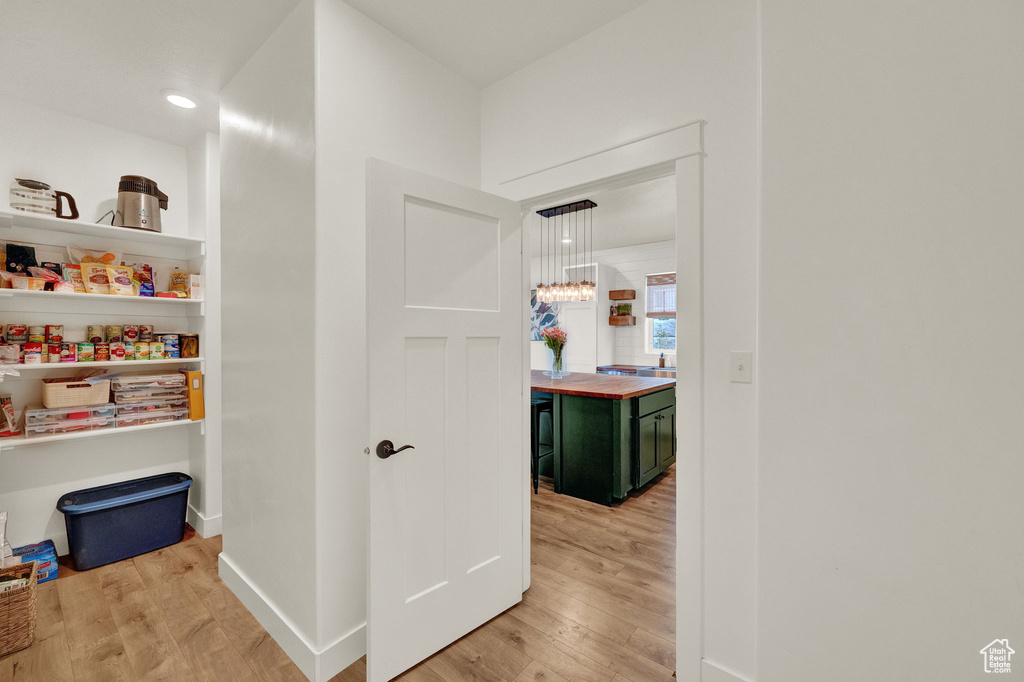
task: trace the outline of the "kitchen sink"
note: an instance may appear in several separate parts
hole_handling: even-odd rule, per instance
[[[654,366],[638,369],[636,375],[642,377],[676,378],[676,367],[662,367]]]

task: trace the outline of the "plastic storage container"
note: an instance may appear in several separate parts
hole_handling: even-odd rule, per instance
[[[182,408],[164,408],[140,412],[125,414],[119,413],[117,417],[117,427],[124,427],[137,426],[171,421],[182,420],[188,418],[188,407]]]
[[[168,388],[162,387],[142,388],[114,391],[114,400],[118,405],[128,403],[146,402],[164,400],[187,400],[187,388],[183,386],[179,388]]]
[[[183,539],[188,490],[192,481],[191,476],[175,472],[72,492],[60,497],[56,508],[64,514],[70,551],[75,569],[81,571],[129,558],[179,542]]]
[[[112,417],[115,413],[115,405],[111,403],[95,406],[85,406],[50,408],[34,407],[25,409],[25,425],[38,425],[71,420],[79,420],[98,417]]]
[[[185,377],[181,374],[176,372],[174,373],[126,375],[119,376],[112,379],[112,388],[116,390],[122,390],[138,388],[169,387],[185,387]]]

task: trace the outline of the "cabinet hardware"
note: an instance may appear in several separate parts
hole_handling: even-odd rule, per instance
[[[392,455],[407,449],[414,449],[414,446],[410,445],[406,445],[396,449],[391,440],[383,440],[376,446],[376,453],[379,458],[386,459]]]

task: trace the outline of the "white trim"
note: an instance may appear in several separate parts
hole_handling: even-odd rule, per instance
[[[701,682],[753,682],[750,678],[745,677],[738,673],[717,665],[705,659],[706,660],[702,660],[701,675]]]
[[[201,537],[207,538],[222,534],[222,528],[223,516],[219,515],[212,517],[207,517],[203,515],[190,504],[188,504],[186,512],[186,520],[196,531]]]
[[[520,202],[525,212],[556,198],[560,200],[601,189],[625,186],[649,179],[675,175],[677,186],[676,247],[677,251],[677,310],[688,311],[682,318],[677,313],[677,434],[685,434],[678,438],[677,472],[676,613],[677,632],[676,639],[677,678],[686,682],[701,682],[704,617],[704,421],[703,204],[703,120],[654,134],[501,183],[489,190]],[[693,339],[683,352],[679,350],[679,338]],[[529,253],[529,231],[524,229],[524,253]],[[678,295],[680,286],[690,294],[686,299]],[[529,459],[529,443],[525,444],[525,457]],[[528,504],[523,513],[528,525]],[[691,308],[684,307],[683,301],[689,301]],[[529,533],[523,541],[528,548]]]
[[[340,637],[322,650],[318,650],[257,586],[222,552],[219,556],[219,576],[263,627],[273,638],[306,677],[313,682],[326,682],[360,658],[366,652],[366,628],[364,623]]]

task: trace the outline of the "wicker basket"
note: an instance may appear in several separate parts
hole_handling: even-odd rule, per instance
[[[0,569],[0,575],[19,575],[30,569],[29,585],[0,593],[0,658],[29,647],[33,643],[36,618],[37,565],[35,561],[25,564],[20,564]]]
[[[106,379],[89,385],[85,380],[68,378],[43,380],[42,403],[47,408],[54,408],[102,405],[109,402],[110,380]]]

